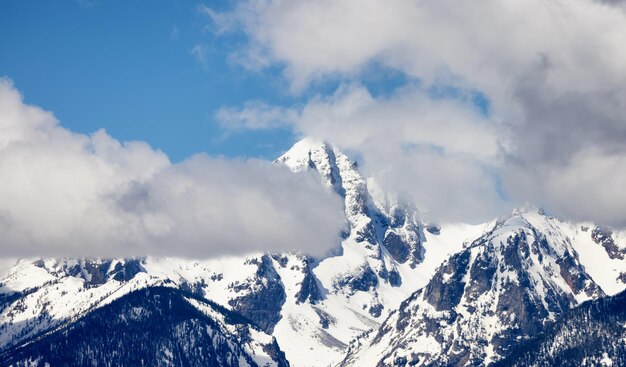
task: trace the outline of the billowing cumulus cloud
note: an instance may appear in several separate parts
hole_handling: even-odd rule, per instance
[[[303,135],[309,136],[317,140],[328,140],[357,156],[364,158],[360,165],[360,170],[384,188],[412,198],[422,208],[429,220],[470,220],[476,223],[501,213],[505,206],[492,172],[499,163],[498,153],[501,148],[497,132],[502,128],[497,122],[487,119],[478,108],[469,101],[454,99],[433,100],[428,92],[417,86],[408,86],[387,97],[373,97],[363,85],[342,85],[333,95],[314,98],[302,108],[283,111],[281,119],[271,124],[286,121]],[[254,115],[264,116],[267,107],[256,104],[243,106],[239,111],[232,108],[227,109],[229,119],[241,118],[243,125]],[[221,117],[226,113],[220,112],[217,117]]]
[[[339,198],[321,185],[319,179],[308,173],[296,174],[265,161],[216,158],[198,154],[181,163],[172,164],[165,155],[142,142],[119,142],[102,130],[90,135],[74,133],[62,127],[51,113],[24,103],[20,94],[6,78],[0,81],[0,205],[0,253],[5,256],[65,255],[72,256],[118,256],[150,254],[205,257],[260,251],[287,251],[294,250],[320,255],[336,245],[343,222],[342,207]]]
[[[625,14],[621,9],[592,0],[514,0],[510,1],[490,0],[472,3],[455,0],[396,0],[390,1],[368,0],[356,2],[347,0],[283,1],[240,1],[231,13],[222,13],[206,10],[221,30],[243,30],[250,38],[249,51],[254,52],[253,62],[261,54],[271,61],[285,63],[287,76],[298,86],[331,73],[352,74],[376,60],[421,78],[433,80],[436,76],[449,71],[486,90],[503,92],[511,87],[510,83],[522,78],[549,63],[549,83],[555,86],[591,90],[599,88],[606,83],[617,84],[616,75],[625,76],[624,64],[626,53],[621,44],[626,35]],[[602,51],[601,56],[591,51]],[[268,61],[260,60],[261,66]]]
[[[513,206],[528,201],[545,207],[551,212],[574,219],[589,219],[626,227],[626,191],[620,188],[626,178],[626,169],[618,168],[626,158],[626,50],[626,14],[621,2],[586,0],[489,0],[474,2],[451,0],[425,0],[361,1],[339,0],[239,2],[229,13],[206,12],[221,32],[240,31],[247,35],[248,45],[238,51],[237,58],[262,68],[268,65],[281,65],[294,93],[316,86],[316,81],[331,77],[358,81],[373,63],[399,71],[411,78],[419,79],[425,88],[448,87],[461,91],[480,91],[489,102],[489,114],[477,115],[462,101],[432,98],[400,88],[389,98],[374,98],[365,90],[311,99],[293,122],[297,131],[335,141],[363,153],[363,163],[394,187],[410,186],[419,179],[413,172],[420,172],[423,181],[411,191],[430,211],[446,214],[467,213],[470,220],[477,205],[494,212],[503,205]],[[448,213],[450,194],[458,206],[454,213]]]

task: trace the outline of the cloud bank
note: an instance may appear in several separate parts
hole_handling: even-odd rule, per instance
[[[166,155],[143,142],[119,142],[102,130],[89,135],[75,133],[63,128],[51,113],[24,103],[22,97],[8,79],[0,79],[0,253],[4,256],[107,256],[172,255],[198,258],[261,251],[299,251],[320,256],[337,244],[344,218],[340,199],[320,184],[319,178],[307,173],[296,174],[265,161],[215,158],[199,154],[177,164],[170,163]]]
[[[305,104],[289,122],[302,135],[313,135],[361,153],[365,169],[390,187],[406,190],[435,217],[474,220],[481,215],[497,214],[502,208],[529,202],[546,207],[547,211],[576,220],[591,220],[622,227],[626,226],[626,167],[626,47],[626,12],[621,2],[586,0],[489,0],[474,2],[451,0],[398,0],[388,1],[312,0],[292,1],[241,1],[229,12],[206,11],[218,32],[244,32],[249,42],[235,57],[259,68],[280,65],[294,93],[316,89],[318,82],[330,79],[347,81],[333,94],[320,93]],[[395,90],[391,96],[374,96],[358,82],[373,64],[398,71],[419,82],[419,86],[407,85]],[[479,114],[468,100],[475,91],[488,99],[488,113]],[[453,90],[453,98],[437,96],[436,89]],[[253,108],[243,106],[248,122]]]

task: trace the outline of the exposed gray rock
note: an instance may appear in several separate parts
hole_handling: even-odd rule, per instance
[[[337,281],[335,285],[336,289],[347,289],[351,293],[358,291],[368,291],[378,285],[378,278],[376,274],[369,266],[365,265],[357,272],[348,274],[343,278]]]
[[[258,266],[256,276],[249,283],[241,284],[234,286],[241,291],[245,291],[244,295],[233,299],[229,301],[229,305],[234,309],[258,325],[261,329],[269,334],[273,332],[274,327],[281,318],[280,312],[286,298],[285,291],[279,275],[274,268],[270,256],[264,254],[259,261],[255,259],[250,261]]]
[[[626,253],[626,249],[620,249],[614,241],[613,236],[612,238],[613,233],[611,229],[604,227],[597,226],[591,231],[591,236],[594,242],[601,245],[605,250],[611,259],[619,259],[624,260]]]
[[[300,290],[297,292],[296,297],[298,303],[303,303],[308,301],[312,304],[316,303],[322,299],[322,294],[319,287],[318,281],[312,271],[311,266],[311,259],[305,259],[305,266],[303,270],[304,276],[300,286]]]
[[[383,244],[390,254],[397,262],[401,263],[405,263],[408,259],[411,253],[411,249],[409,244],[405,243],[400,236],[393,232],[386,232],[384,239]]]

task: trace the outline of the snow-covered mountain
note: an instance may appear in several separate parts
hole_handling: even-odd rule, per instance
[[[416,289],[426,284],[435,269],[446,257],[462,248],[464,242],[469,241],[479,235],[485,226],[453,225],[443,231],[427,230],[420,221],[415,207],[400,202],[397,197],[389,194],[375,197],[369,188],[371,184],[359,172],[356,164],[340,151],[325,143],[315,143],[305,138],[275,162],[289,166],[293,170],[316,169],[321,175],[323,182],[344,197],[346,217],[348,224],[342,246],[337,255],[312,263],[312,274],[317,285],[316,296],[306,304],[289,302],[285,304],[283,316],[277,327],[278,339],[293,364],[297,366],[326,366],[339,362],[344,356],[347,345],[356,336],[378,327],[387,314]]]
[[[605,296],[605,289],[612,293],[624,288],[623,276],[595,278],[590,274],[615,273],[624,267],[623,261],[610,270],[611,264],[601,257],[600,252],[610,257],[610,251],[602,251],[601,243],[587,227],[576,229],[570,225],[531,209],[514,213],[508,218],[497,222],[494,227],[463,250],[449,258],[437,271],[426,286],[418,290],[402,304],[369,339],[355,344],[342,366],[377,366],[384,365],[405,366],[483,366],[507,356],[519,344],[539,335],[546,330],[565,313],[583,302]]]
[[[421,361],[465,361],[480,365],[498,359],[518,342],[538,333],[567,310],[586,300],[617,293],[626,288],[626,235],[589,224],[569,224],[528,209],[516,212],[508,218],[478,225],[458,224],[424,225],[415,206],[405,203],[396,195],[381,191],[372,180],[362,176],[355,162],[330,144],[304,139],[275,161],[295,171],[313,170],[319,173],[321,181],[344,199],[346,224],[341,245],[328,257],[315,259],[299,254],[251,254],[247,256],[204,260],[150,257],[134,259],[27,259],[0,263],[0,351],[13,350],[29,341],[68,326],[144,289],[158,287],[177,289],[198,299],[212,302],[240,315],[259,329],[257,335],[272,335],[291,366],[333,366],[340,364],[360,366],[410,363],[417,354]]]

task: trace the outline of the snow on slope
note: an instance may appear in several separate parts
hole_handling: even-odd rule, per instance
[[[100,307],[134,290],[164,284],[164,280],[142,272],[134,273],[127,278],[122,277],[114,278],[118,273],[112,275],[102,282],[94,277],[99,273],[88,273],[86,269],[91,266],[101,265],[103,262],[99,260],[45,259],[46,260],[21,260],[12,268],[6,277],[0,279],[0,350],[21,342],[39,333],[51,330],[70,320],[78,318],[93,308]],[[125,263],[119,260],[112,260],[118,263]]]
[[[570,239],[572,245],[579,255],[580,260],[586,271],[603,290],[608,295],[614,295],[626,289],[626,259],[624,255],[619,256],[611,255],[611,251],[606,249],[597,239],[594,233],[608,231],[590,223],[576,224],[572,224],[555,219],[555,226],[558,226],[558,230]],[[611,240],[623,255],[626,253],[626,236],[624,231],[611,233]]]
[[[393,313],[376,332],[354,343],[344,366],[408,365],[423,366],[434,365],[467,366],[484,366],[505,356],[518,343],[538,333],[572,307],[604,295],[602,288],[585,269],[596,260],[579,254],[575,248],[591,245],[580,242],[573,246],[574,240],[568,236],[570,226],[558,220],[529,209],[512,213],[510,218],[499,222],[495,228],[461,252],[448,259],[438,270],[426,286],[416,292]],[[618,284],[614,278],[609,285],[615,289],[624,289],[624,283]],[[603,249],[596,244],[595,252]]]
[[[1,279],[7,276],[13,266],[15,266],[18,261],[17,259],[5,258],[0,258],[0,279]]]

